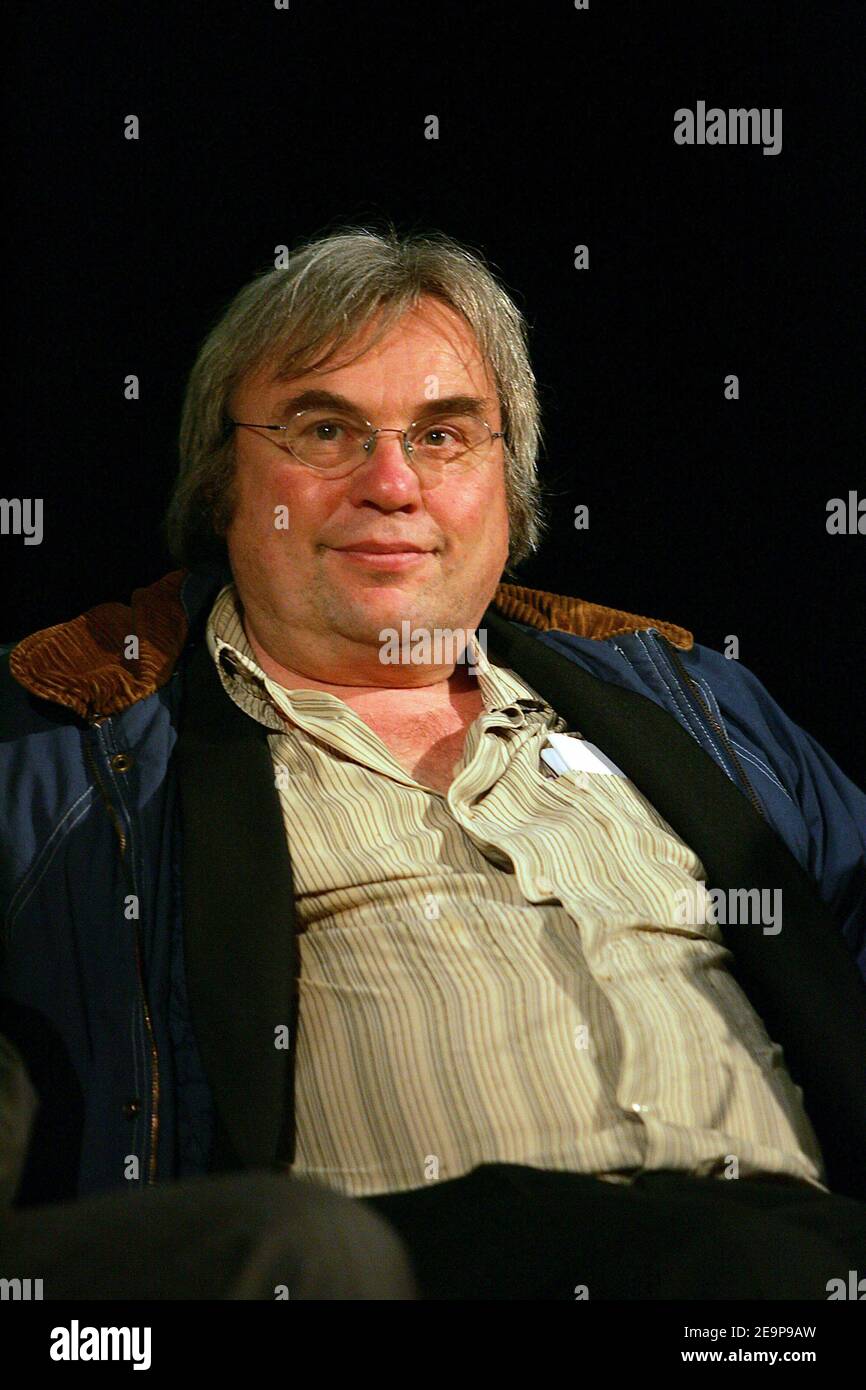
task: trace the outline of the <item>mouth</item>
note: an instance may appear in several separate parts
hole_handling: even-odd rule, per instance
[[[406,570],[426,559],[433,553],[407,541],[358,541],[356,545],[334,546],[335,555],[340,555],[351,564],[366,564],[378,570]]]
[[[363,565],[386,570],[403,570],[424,562],[433,552],[396,543],[391,545],[371,542],[363,545],[341,548],[335,548],[335,552],[350,563]]]

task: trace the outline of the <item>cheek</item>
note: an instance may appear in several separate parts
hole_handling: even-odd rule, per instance
[[[480,482],[468,499],[463,499],[468,501],[467,517],[475,535],[488,540],[490,544],[495,544],[508,531],[508,520],[507,505],[504,490],[501,486],[492,488]]]
[[[278,470],[269,470],[260,467],[241,472],[238,479],[238,502],[233,525],[236,534],[259,546],[285,548],[292,536],[299,537],[317,531],[324,519],[322,500],[302,479],[288,478]]]
[[[233,521],[233,528],[239,532],[254,532],[259,529],[261,517],[271,504],[267,483],[266,472],[260,466],[256,467],[246,461],[239,461],[235,478],[235,490],[236,504]]]

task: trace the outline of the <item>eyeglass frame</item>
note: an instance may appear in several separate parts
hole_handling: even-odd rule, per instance
[[[385,432],[395,432],[401,435],[404,454],[408,460],[412,460],[413,446],[409,443],[408,435],[421,421],[411,422],[405,430],[398,427],[374,427],[370,421],[359,417],[370,433],[361,446],[369,458],[373,457],[376,445],[367,452],[371,441],[377,440],[378,435]],[[228,423],[235,427],[244,427],[258,430],[287,431],[292,423],[301,415],[314,413],[313,409],[305,409],[294,413],[289,424],[281,425],[268,425],[237,421],[227,416]],[[306,463],[296,455],[289,444],[274,440],[274,444],[290,454],[302,466],[321,476],[327,476],[328,470]],[[488,431],[490,443],[505,436],[504,431],[493,431],[486,420],[476,416]],[[342,477],[351,476],[366,460],[362,458],[349,472],[336,475]],[[457,461],[473,450],[467,449],[452,463]],[[431,421],[431,428],[435,428],[435,422]]]

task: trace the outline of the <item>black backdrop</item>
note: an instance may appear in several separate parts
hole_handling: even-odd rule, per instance
[[[151,582],[173,567],[155,532],[176,470],[175,438],[184,382],[202,336],[231,295],[283,245],[341,225],[394,221],[401,230],[438,228],[483,251],[526,313],[544,410],[543,478],[553,494],[548,542],[520,574],[523,582],[678,622],[717,649],[734,633],[742,660],[859,784],[866,785],[863,709],[864,536],[827,534],[827,500],[866,486],[862,467],[864,70],[863,3],[670,0],[612,3],[402,3],[242,0],[229,4],[40,3],[12,5],[13,58],[7,105],[6,172],[10,300],[4,496],[44,498],[43,544],[0,536],[11,565],[0,640],[9,641]],[[673,112],[701,101],[716,107],[783,108],[783,149],[772,157],[757,146],[677,146]],[[123,399],[127,373],[141,377],[140,401]],[[724,399],[724,377],[738,374],[740,400]],[[576,244],[589,245],[589,270],[573,268]],[[589,530],[573,529],[576,504],[589,506]],[[140,139],[123,139],[126,115],[139,116]],[[427,115],[439,116],[439,140],[424,139]]]

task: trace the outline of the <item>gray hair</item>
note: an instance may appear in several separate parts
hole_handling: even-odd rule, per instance
[[[522,314],[494,277],[483,256],[441,233],[399,235],[391,223],[383,233],[352,226],[302,243],[290,254],[286,267],[263,269],[233,298],[203,342],[187,382],[179,436],[180,469],[160,531],[176,564],[187,569],[212,560],[229,561],[224,536],[236,507],[234,435],[227,417],[229,398],[241,380],[273,358],[279,376],[289,378],[326,364],[380,312],[382,320],[374,336],[364,343],[363,352],[375,343],[424,295],[435,297],[457,311],[469,324],[494,380],[501,408],[509,534],[508,572],[537,549],[547,525],[535,463],[542,436],[536,384],[528,354],[526,325]]]

